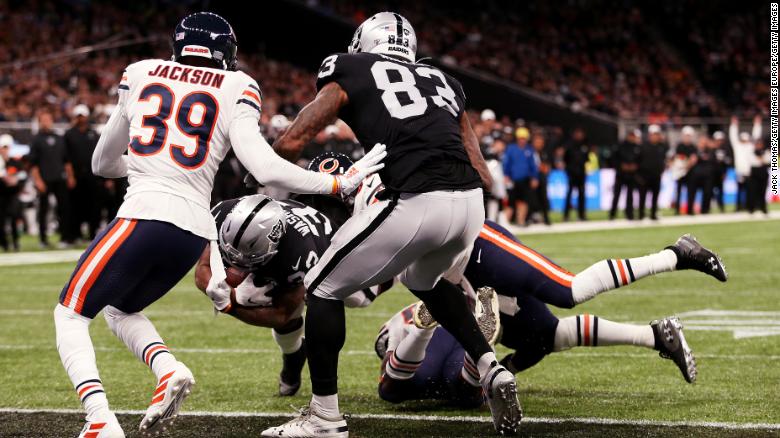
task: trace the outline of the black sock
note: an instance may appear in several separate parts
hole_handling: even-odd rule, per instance
[[[469,308],[465,297],[462,291],[450,282],[442,279],[437,284],[431,291],[412,291],[414,295],[423,301],[433,317],[443,327],[459,342],[476,363],[485,353],[492,352],[492,349],[482,334],[472,313]]]
[[[326,299],[309,294],[307,298],[307,304],[305,334],[307,346],[306,350],[312,385],[312,393],[321,396],[337,394],[337,378],[339,353],[344,344],[345,338],[345,324],[344,305],[342,301]]]

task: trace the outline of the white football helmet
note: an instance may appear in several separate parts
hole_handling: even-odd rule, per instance
[[[366,52],[397,56],[414,63],[416,59],[417,41],[415,32],[408,20],[396,13],[390,12],[381,12],[374,15],[362,23],[356,30],[351,43],[348,49],[348,53],[355,53]]]

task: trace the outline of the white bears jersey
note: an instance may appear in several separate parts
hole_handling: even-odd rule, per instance
[[[210,200],[215,174],[231,146],[229,134],[233,121],[246,118],[253,120],[256,126],[260,116],[261,94],[257,82],[242,72],[190,66],[171,61],[149,59],[132,64],[126,68],[118,88],[119,110],[129,123],[129,139],[127,158],[127,171],[129,186],[124,203],[118,213],[117,217],[166,221],[197,235],[214,240],[217,236],[210,210]]]

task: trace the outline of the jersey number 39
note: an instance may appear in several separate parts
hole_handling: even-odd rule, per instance
[[[183,136],[192,138],[196,144],[193,153],[187,153],[184,145],[170,143],[169,149],[172,160],[179,165],[188,169],[196,169],[204,163],[208,154],[211,138],[218,119],[218,103],[213,96],[205,92],[192,92],[186,95],[176,104],[174,95],[171,89],[162,84],[151,84],[143,88],[139,97],[139,101],[150,101],[154,96],[160,101],[155,113],[142,116],[142,127],[153,130],[149,140],[144,141],[141,136],[133,136],[128,147],[136,154],[142,156],[149,156],[159,153],[165,145],[170,129],[177,129]],[[200,116],[198,121],[194,122],[192,116],[195,109],[199,108]],[[175,112],[171,111],[176,108]]]

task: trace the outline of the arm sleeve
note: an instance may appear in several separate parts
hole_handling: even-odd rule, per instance
[[[529,158],[530,163],[529,167],[530,169],[530,173],[532,178],[537,179],[539,176],[539,171],[537,163],[534,154],[532,153]]]
[[[33,138],[30,147],[30,151],[27,158],[31,166],[39,166],[39,153],[38,138],[37,136]]]
[[[754,123],[752,131],[752,137],[754,141],[757,141],[761,139],[762,133],[762,125],[759,121],[758,123]]]
[[[114,110],[105,126],[99,139],[92,157],[92,170],[95,175],[110,178],[119,178],[127,176],[127,156],[124,154],[127,149],[129,141],[129,121],[126,117],[120,103]]]
[[[502,162],[503,172],[505,176],[510,176],[511,160],[511,152],[508,147],[507,149]]]
[[[279,157],[259,132],[257,120],[249,116],[232,120],[229,133],[231,143],[238,159],[260,183],[277,187],[292,192],[302,194],[332,194],[336,185],[335,178],[329,174],[308,171]]]
[[[732,147],[737,147],[737,146],[739,142],[738,128],[737,124],[731,123],[729,126],[729,139],[732,145]]]

